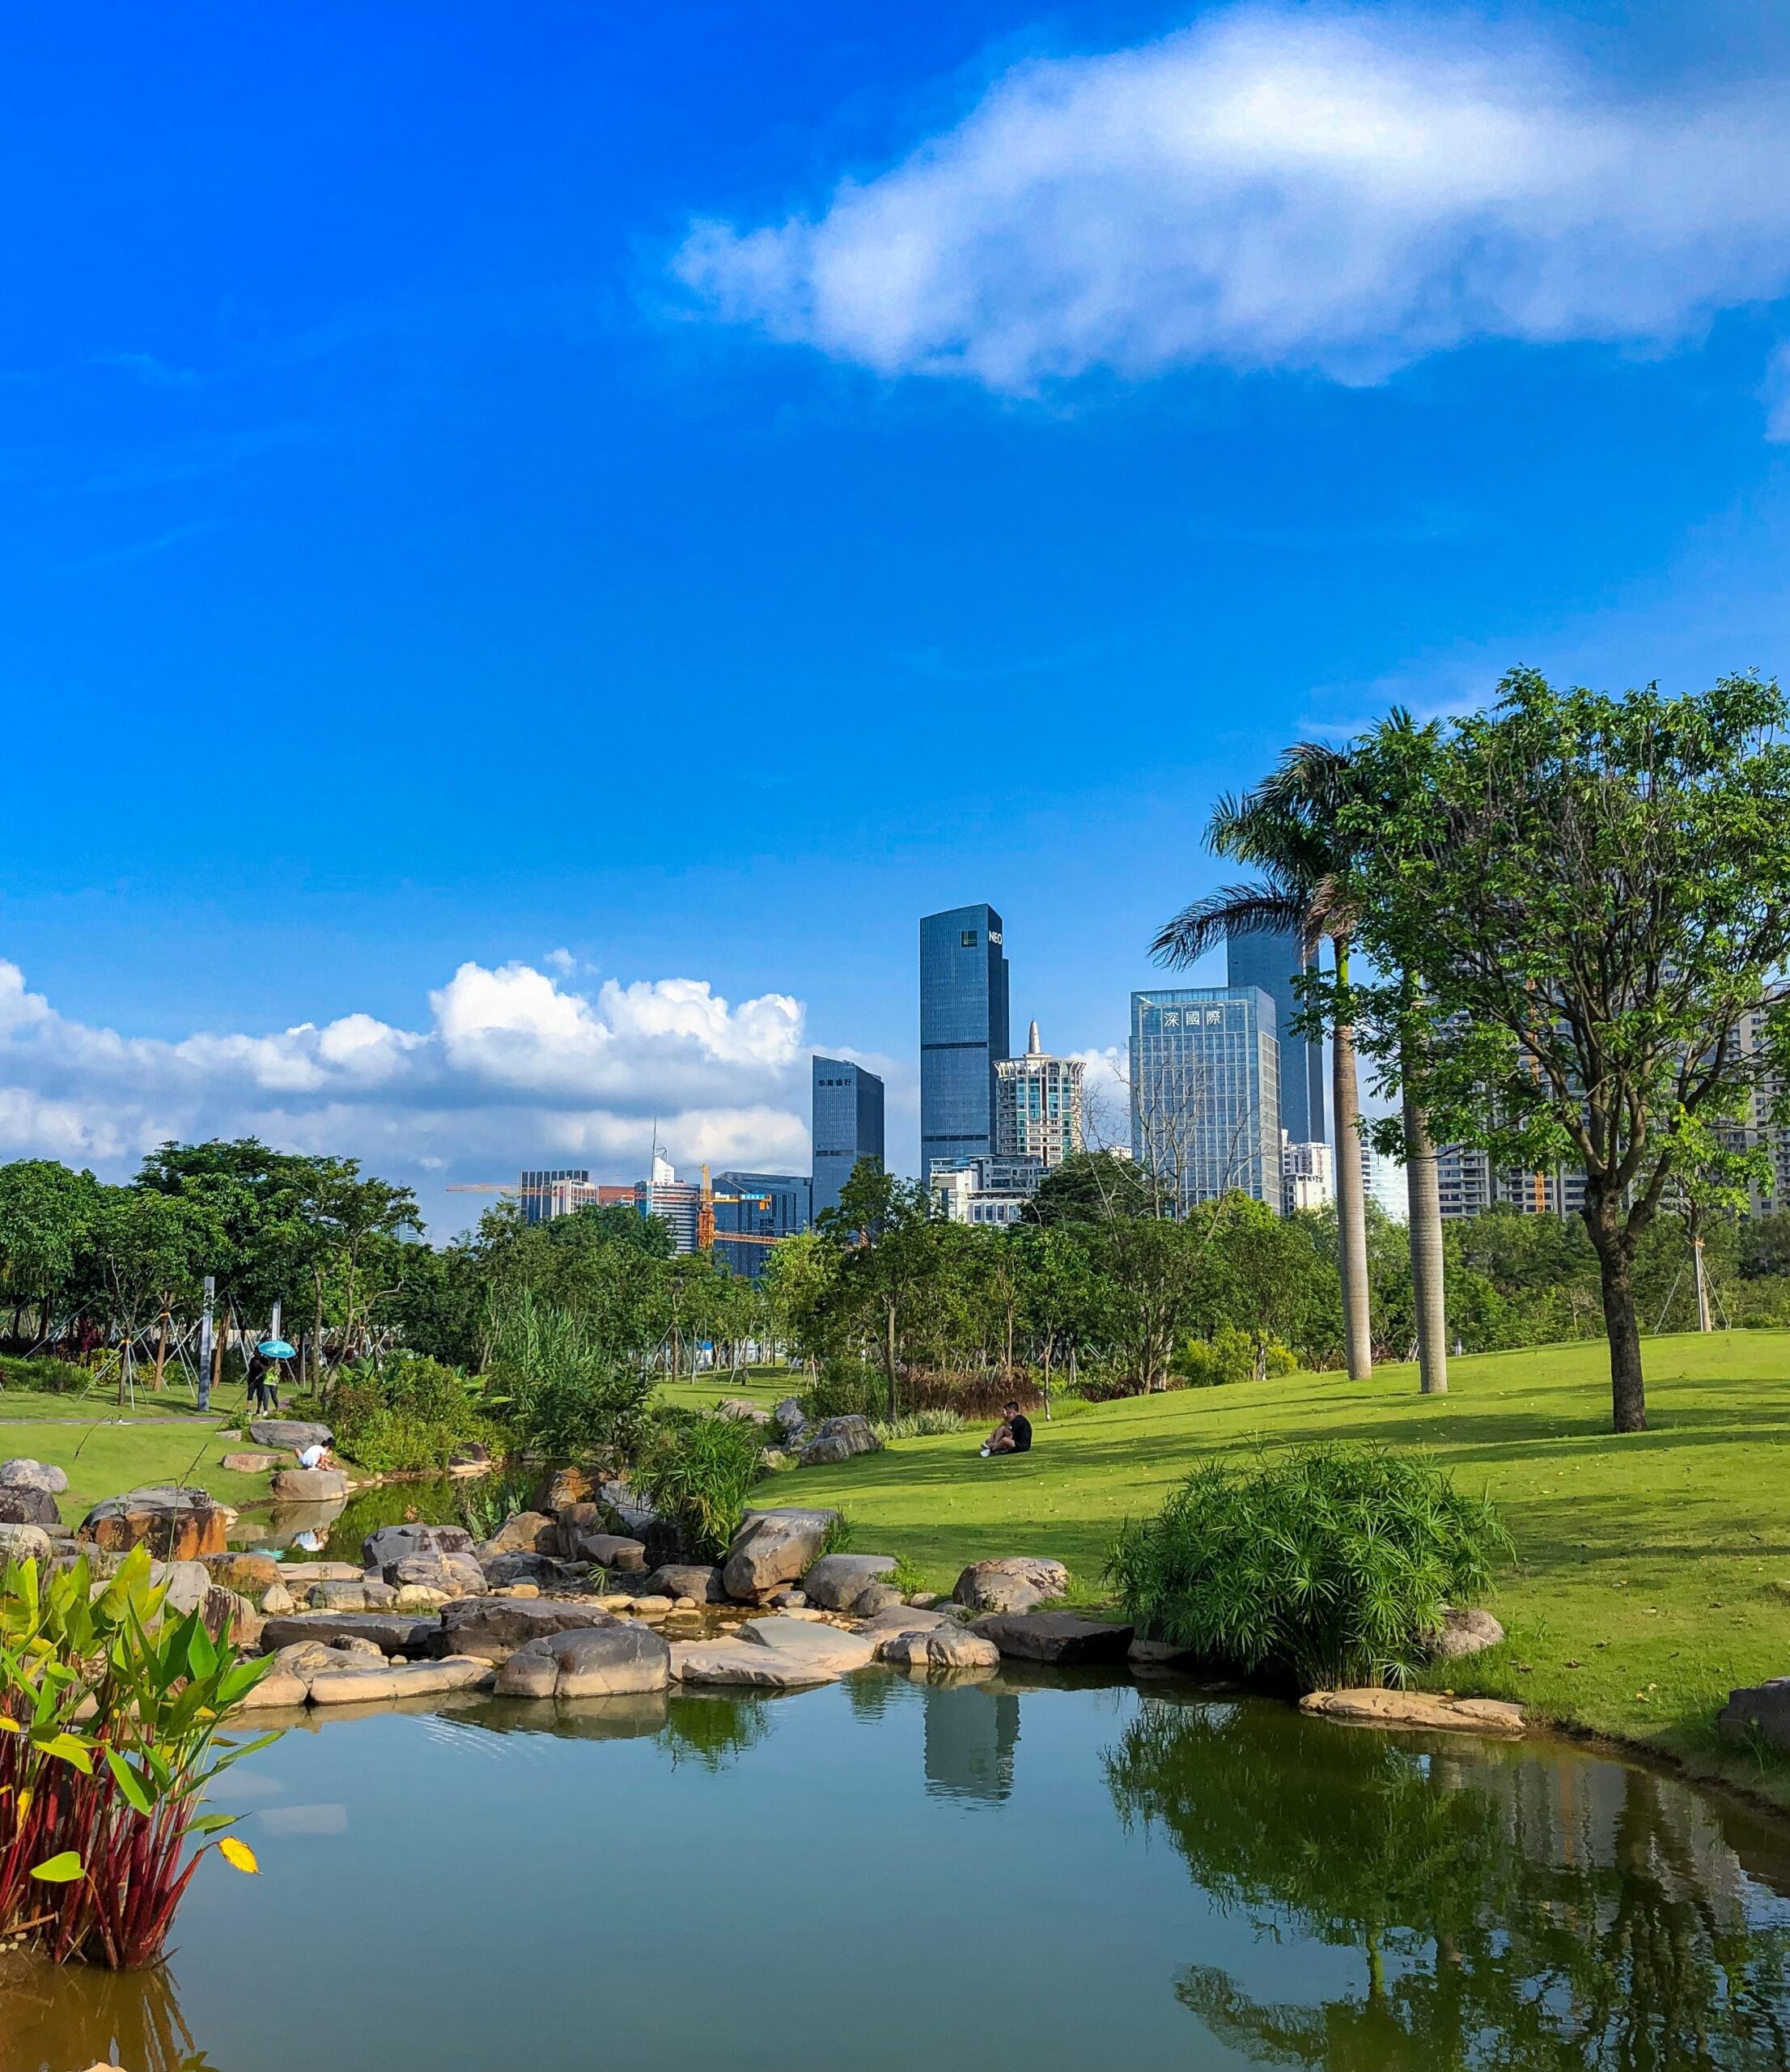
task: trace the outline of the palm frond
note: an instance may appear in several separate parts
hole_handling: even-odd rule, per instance
[[[1189,904],[1162,928],[1151,945],[1155,961],[1182,968],[1232,935],[1264,932],[1293,932],[1304,935],[1307,925],[1308,902],[1293,892],[1261,881],[1226,886]]]

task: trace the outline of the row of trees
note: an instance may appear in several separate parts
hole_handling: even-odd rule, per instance
[[[1733,1212],[1771,1178],[1762,1127],[1785,1123],[1790,1046],[1780,978],[1790,954],[1790,713],[1778,686],[1748,675],[1684,698],[1557,690],[1534,671],[1507,676],[1492,710],[1422,725],[1398,711],[1347,749],[1301,743],[1252,792],[1219,802],[1207,830],[1211,847],[1259,874],[1189,906],[1157,937],[1158,955],[1182,965],[1237,930],[1290,929],[1331,962],[1304,978],[1304,1025],[1331,1038],[1338,1136],[1338,1260],[1349,1370],[1364,1377],[1372,1361],[1366,1210],[1351,1138],[1360,1114],[1358,1056],[1400,1118],[1376,1135],[1402,1152],[1410,1187],[1410,1271],[1423,1387],[1445,1388],[1449,1314],[1434,1156],[1438,1141],[1484,1148],[1501,1168],[1583,1174],[1584,1229],[1597,1261],[1617,1431],[1646,1426],[1635,1264],[1664,1208]]]

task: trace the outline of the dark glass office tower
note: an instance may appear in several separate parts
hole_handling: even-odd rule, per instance
[[[933,1160],[992,1154],[996,1149],[996,1064],[1009,1056],[1009,983],[1002,919],[990,906],[981,903],[923,917],[920,923],[920,1178],[929,1181]]]
[[[884,1155],[884,1088],[880,1077],[850,1062],[816,1055],[812,1059],[811,1128],[813,1161],[812,1212],[814,1217],[838,1205],[842,1188],[859,1157],[871,1157],[881,1167]]]
[[[1307,966],[1296,935],[1263,932],[1231,936],[1227,941],[1228,986],[1232,991],[1254,987],[1267,993],[1275,1003],[1279,1047],[1280,1122],[1292,1143],[1328,1142],[1323,1042],[1292,1033],[1293,1019],[1304,1006],[1295,991],[1294,981]]]

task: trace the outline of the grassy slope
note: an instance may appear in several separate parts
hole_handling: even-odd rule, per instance
[[[1087,1407],[1040,1433],[1031,1456],[995,1463],[978,1458],[972,1436],[901,1441],[878,1455],[777,1478],[777,1501],[836,1503],[850,1516],[859,1549],[906,1554],[943,1588],[966,1560],[1017,1552],[1050,1554],[1070,1565],[1078,1597],[1098,1598],[1104,1554],[1119,1519],[1149,1512],[1194,1462],[1214,1451],[1245,1454],[1253,1444],[1343,1437],[1429,1447],[1470,1487],[1487,1488],[1504,1510],[1520,1556],[1491,1603],[1510,1635],[1507,1646],[1434,1679],[1454,1689],[1521,1699],[1542,1717],[1651,1746],[1790,1798],[1790,1771],[1767,1774],[1715,1747],[1710,1719],[1730,1688],[1790,1671],[1790,1333],[1750,1332],[1650,1340],[1646,1348],[1651,1430],[1619,1440],[1610,1433],[1607,1371],[1601,1344],[1457,1359],[1447,1398],[1419,1398],[1410,1366],[1386,1367],[1364,1385],[1326,1374]]]
[[[122,1413],[129,1421],[121,1426],[117,1403],[106,1397],[78,1399],[8,1388],[0,1394],[0,1458],[28,1456],[65,1468],[70,1479],[70,1492],[57,1501],[65,1521],[76,1522],[95,1501],[133,1487],[179,1480],[205,1488],[235,1506],[267,1497],[267,1477],[226,1471],[220,1465],[223,1454],[248,1442],[218,1440],[216,1430],[240,1426],[240,1392],[228,1412],[236,1424],[224,1428],[214,1420],[212,1434],[194,1418],[191,1392],[172,1390],[160,1400],[140,1390],[137,1407]]]

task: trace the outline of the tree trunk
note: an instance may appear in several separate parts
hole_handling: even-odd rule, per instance
[[[1332,1032],[1333,1104],[1334,1111],[1339,1264],[1348,1372],[1351,1379],[1368,1379],[1372,1369],[1364,1192],[1359,1130],[1359,1092],[1352,1025],[1338,1022]],[[1331,938],[1338,983],[1347,986],[1349,954],[1347,938]]]
[[[160,1311],[158,1320],[158,1334],[153,1373],[153,1387],[155,1392],[162,1392],[164,1387],[164,1371],[168,1340],[169,1312],[165,1306]]]
[[[897,1323],[896,1305],[892,1301],[885,1305],[884,1357],[888,1391],[888,1416],[892,1422],[898,1416],[896,1358]]]
[[[1610,1361],[1614,1431],[1620,1434],[1646,1430],[1645,1397],[1638,1318],[1634,1296],[1630,1250],[1618,1225],[1618,1209],[1614,1203],[1595,1195],[1588,1187],[1584,1216],[1599,1259],[1602,1302]]]
[[[1408,1233],[1416,1323],[1421,1394],[1435,1395],[1447,1393],[1447,1333],[1443,1232],[1440,1207],[1436,1151],[1426,1114],[1412,1096],[1407,1080],[1404,1092],[1402,1110],[1409,1212]]]

